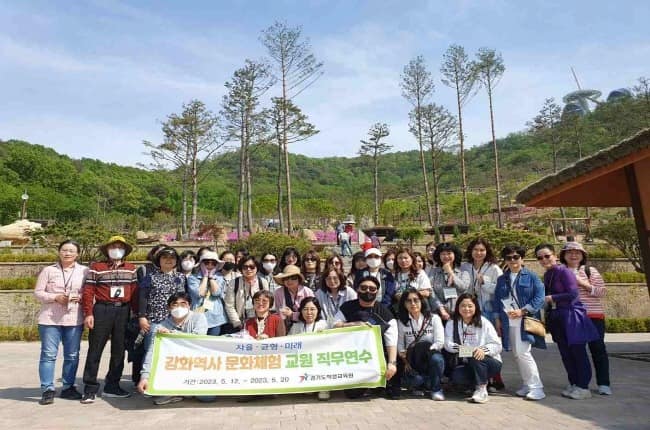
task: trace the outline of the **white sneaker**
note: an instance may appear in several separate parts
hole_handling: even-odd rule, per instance
[[[442,390],[438,390],[440,391],[433,392],[431,395],[431,399],[435,401],[443,401],[446,399]]]
[[[571,384],[570,384],[565,387],[565,389],[561,392],[561,396],[569,398],[572,392],[576,387],[575,385]]]
[[[329,391],[321,391],[319,392],[318,393],[318,400],[325,401],[329,400],[331,396]]]
[[[612,391],[610,387],[610,386],[605,385],[601,385],[599,386],[598,387],[598,393],[601,395],[612,395]]]
[[[526,396],[530,391],[531,390],[527,387],[529,386],[523,386],[515,392],[518,397],[526,397]]]
[[[533,400],[535,401],[544,399],[546,397],[544,391],[540,388],[536,388],[538,389],[533,389],[528,392],[525,397],[526,400]]]
[[[587,399],[592,397],[592,392],[588,389],[584,389],[576,386],[572,392],[570,393],[568,397],[575,400],[582,400]]]
[[[473,395],[472,396],[471,400],[475,403],[480,403],[478,404],[486,403],[489,399],[487,389],[484,387],[480,387],[475,390]]]

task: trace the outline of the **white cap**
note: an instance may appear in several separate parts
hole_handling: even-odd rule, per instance
[[[364,255],[365,257],[366,258],[371,255],[377,255],[380,257],[382,256],[382,252],[379,249],[375,248],[368,248],[370,249],[366,250]]]

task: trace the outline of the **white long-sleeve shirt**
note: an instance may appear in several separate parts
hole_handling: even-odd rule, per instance
[[[420,332],[425,321],[425,317],[421,314],[416,320],[409,316],[409,321],[407,325],[400,321],[397,322],[398,334],[398,339],[397,348],[399,353],[406,351],[409,346],[415,341],[416,337]],[[444,330],[441,319],[437,314],[432,314],[425,327],[419,340],[432,342],[431,349],[439,351],[444,347]]]
[[[502,343],[493,325],[485,317],[481,316],[481,327],[477,327],[473,325],[466,325],[460,317],[457,322],[450,320],[445,327],[445,335],[444,348],[449,352],[453,353],[458,352],[457,345],[454,341],[454,324],[457,324],[460,344],[466,346],[480,347],[490,356],[502,362],[500,354],[502,350]]]

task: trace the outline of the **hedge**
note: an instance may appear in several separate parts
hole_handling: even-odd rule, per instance
[[[641,273],[633,272],[606,272],[602,273],[603,280],[607,283],[645,283],[646,279],[645,274]]]
[[[33,289],[36,283],[36,277],[23,277],[19,278],[14,278],[0,279],[0,290],[29,290]]]
[[[0,342],[5,341],[39,341],[38,326],[0,326]],[[88,339],[88,330],[84,329],[82,336],[83,341]]]
[[[627,333],[650,332],[650,318],[608,318],[605,320],[606,324],[606,333]]]
[[[0,262],[50,262],[52,263],[58,261],[58,255],[55,253],[0,253]],[[146,261],[148,250],[141,251],[139,250],[133,252],[127,256],[126,260],[129,261],[134,262]],[[83,263],[87,265],[87,262]]]

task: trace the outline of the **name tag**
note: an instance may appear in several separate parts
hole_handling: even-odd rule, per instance
[[[453,299],[458,297],[458,295],[456,289],[456,288],[449,287],[447,288],[443,288],[443,293],[445,300],[448,300]]]
[[[513,300],[512,296],[507,298],[501,299],[501,301],[504,307],[504,311],[506,312],[519,309],[517,303]]]
[[[117,298],[124,298],[125,296],[125,290],[123,286],[119,286],[121,287],[110,287],[110,297],[114,299]]]
[[[253,306],[252,297],[248,297],[246,300],[245,305],[245,309],[248,310],[252,310],[253,308]]]
[[[206,311],[210,311],[214,309],[214,302],[208,297],[207,296],[204,300],[203,305],[203,309]]]
[[[459,358],[469,358],[473,357],[473,352],[475,348],[476,347],[470,346],[460,345],[459,348]]]

